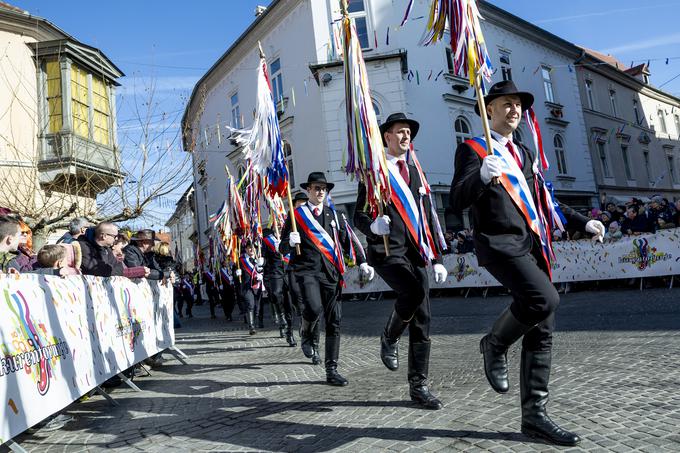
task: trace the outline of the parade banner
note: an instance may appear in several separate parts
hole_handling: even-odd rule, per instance
[[[172,287],[145,279],[132,280],[122,277],[102,278],[87,276],[56,277],[31,274],[13,275],[0,273],[0,349],[0,444],[67,406],[92,389],[123,370],[174,344]]]
[[[618,241],[600,243],[587,240],[557,242],[553,244],[556,257],[552,267],[554,283],[677,275],[680,275],[680,229],[668,229],[657,233],[622,238]],[[430,288],[492,287],[500,285],[485,269],[479,266],[474,253],[444,255],[444,265],[449,272],[446,281],[440,284],[435,283],[431,267],[427,268],[430,275]],[[343,292],[348,294],[387,291],[391,290],[377,274],[371,282],[365,282],[356,266],[345,273],[346,288]]]

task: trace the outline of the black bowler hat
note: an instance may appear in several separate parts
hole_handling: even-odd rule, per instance
[[[487,105],[495,99],[502,96],[511,95],[519,96],[522,106],[522,112],[528,109],[533,105],[534,97],[531,93],[525,92],[520,92],[512,81],[508,80],[499,82],[491,86],[487,95],[484,97],[485,105]],[[476,103],[474,108],[477,115],[480,115],[479,107]]]
[[[297,192],[294,197],[292,201],[294,203],[298,201],[308,201],[309,199],[308,195],[304,192]]]
[[[129,239],[132,241],[159,241],[155,234],[155,231],[150,229],[145,229],[139,231]]]
[[[335,185],[326,181],[325,173],[321,172],[313,172],[309,174],[307,182],[299,184],[303,190],[307,190],[308,186],[313,183],[322,183],[326,185],[327,191],[331,191]]]
[[[380,131],[383,144],[383,146],[387,146],[384,137],[384,133],[394,124],[398,122],[406,123],[409,125],[411,132],[410,139],[413,140],[417,134],[419,129],[419,123],[412,119],[407,118],[405,114],[401,112],[397,112],[392,114],[388,116],[385,122],[379,126]]]

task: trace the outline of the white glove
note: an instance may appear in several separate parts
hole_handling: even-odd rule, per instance
[[[435,264],[434,267],[433,271],[434,269],[435,282],[438,283],[444,283],[448,275],[447,269],[441,264]]]
[[[263,280],[263,275],[259,273],[257,274],[256,275],[256,279],[257,281],[262,282]]]
[[[370,229],[373,234],[381,236],[389,235],[390,231],[390,225],[391,219],[386,215],[377,217],[370,226]]]
[[[489,155],[484,158],[482,165],[480,169],[480,175],[481,179],[484,184],[489,184],[494,177],[500,177],[502,174],[502,162],[500,157],[495,155]]]
[[[591,220],[587,222],[585,228],[586,232],[590,233],[594,235],[592,239],[595,241],[603,242],[603,240],[606,230],[602,222],[595,220]]]
[[[297,245],[301,244],[301,241],[299,232],[290,232],[289,237],[289,244],[291,247],[295,247]]]
[[[263,266],[264,262],[264,258],[263,257],[259,257],[258,259],[257,257],[256,264],[259,266]]]
[[[361,272],[365,275],[367,276],[368,281],[371,281],[374,277],[375,273],[374,268],[369,265],[366,263],[361,263],[359,267]]]
[[[237,277],[241,277],[242,273],[241,269],[237,269],[235,272],[235,274]]]

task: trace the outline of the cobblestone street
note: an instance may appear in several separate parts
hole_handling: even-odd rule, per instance
[[[509,297],[433,299],[432,358],[430,372],[432,390],[445,404],[443,411],[420,410],[409,401],[406,377],[406,341],[402,342],[402,366],[396,373],[386,370],[379,359],[379,336],[393,301],[345,302],[341,354],[339,370],[351,381],[348,387],[337,388],[324,385],[324,366],[312,366],[298,348],[290,348],[271,326],[250,337],[239,322],[225,323],[224,319],[210,320],[205,306],[196,308],[196,316],[177,331],[177,344],[189,357],[186,367],[166,353],[167,362],[151,371],[152,375],[135,379],[143,393],[120,387],[111,392],[120,407],[111,407],[100,395],[73,405],[65,412],[77,418],[60,430],[20,436],[17,440],[28,451],[95,451],[114,448],[123,451],[352,451],[543,451],[554,448],[532,440],[519,433],[520,417],[518,385],[519,345],[514,345],[508,356],[511,368],[511,391],[504,396],[492,392],[485,379],[477,342],[508,301]],[[549,413],[559,423],[583,436],[579,451],[680,451],[680,290],[654,289],[571,293],[563,297],[557,320]]]

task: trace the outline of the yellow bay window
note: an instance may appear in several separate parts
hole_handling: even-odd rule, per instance
[[[89,138],[89,116],[88,87],[87,72],[72,63],[71,68],[71,91],[72,111],[73,129],[74,133],[83,137]]]
[[[61,130],[63,122],[62,113],[62,93],[61,86],[60,63],[56,61],[46,61],[47,96],[48,106],[48,133],[55,133]]]
[[[93,118],[94,125],[93,132],[93,140],[104,145],[109,145],[109,130],[110,108],[109,99],[107,91],[107,87],[103,79],[93,76],[92,79],[92,96],[94,113]]]

